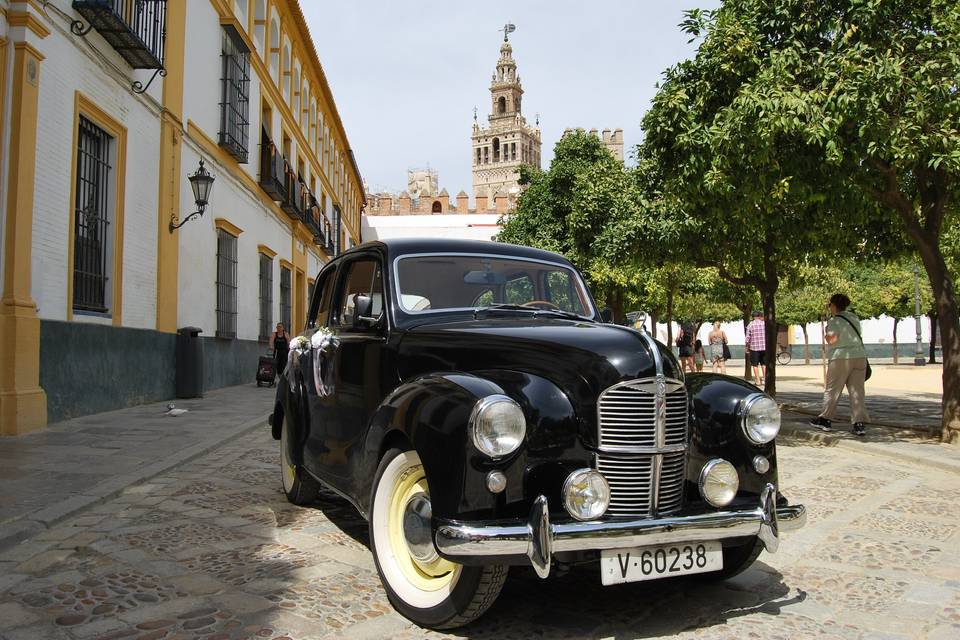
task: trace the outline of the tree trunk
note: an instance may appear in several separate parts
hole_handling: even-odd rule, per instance
[[[942,422],[941,441],[956,444],[960,443],[960,316],[958,310],[955,288],[940,249],[938,236],[932,238],[927,234],[911,234],[917,245],[931,285],[940,332],[943,360],[942,385]]]
[[[801,325],[804,338],[804,355],[805,365],[810,365],[810,350],[808,333],[807,329],[807,325],[805,323]]]
[[[673,320],[673,290],[668,288],[666,301],[667,309],[666,308],[667,316],[666,320],[667,322],[667,346],[672,349],[673,347],[673,330],[672,326]]]
[[[932,313],[927,315],[930,321],[929,361],[927,362],[930,364],[936,364],[937,325],[937,313]]]
[[[897,330],[900,320],[899,316],[894,318],[893,333],[893,363],[894,365],[898,364],[898,347]]]
[[[746,355],[746,344],[744,347],[744,379],[748,381],[752,379],[752,372],[749,359]],[[744,335],[751,320],[751,307],[748,306],[741,309],[743,316],[743,323]]]
[[[613,314],[614,322],[618,324],[622,324],[625,322],[626,318],[624,307],[624,298],[622,290],[614,289],[611,293],[609,299],[611,310]]]
[[[649,312],[650,326],[650,334],[655,340],[657,337],[657,330],[658,314],[654,311]]]
[[[775,299],[776,285],[759,288],[762,303],[765,323],[765,350],[766,370],[764,391],[771,396],[776,396],[777,335],[776,306]]]

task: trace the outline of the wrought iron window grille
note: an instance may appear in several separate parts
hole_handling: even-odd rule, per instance
[[[272,297],[273,277],[273,259],[261,252],[260,257],[259,285],[260,283],[260,317],[259,340],[264,341],[268,340],[272,331],[272,307],[273,301]]]
[[[283,325],[285,329],[289,331],[291,327],[291,270],[286,267],[281,267],[280,274],[280,321]]]
[[[75,193],[73,289],[73,309],[101,313],[109,312],[107,285],[111,276],[108,259],[111,248],[109,232],[111,200],[110,195],[110,155],[113,138],[85,117],[80,116],[79,122]]]
[[[217,295],[216,316],[217,320],[216,337],[236,339],[237,331],[237,238],[220,228],[217,233],[217,264],[216,287]]]
[[[223,25],[223,32],[221,58],[222,63],[219,144],[242,164],[248,162],[249,130],[249,104],[250,74],[249,49],[240,35],[232,25]]]

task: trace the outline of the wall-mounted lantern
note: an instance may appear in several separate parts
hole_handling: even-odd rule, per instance
[[[197,210],[189,215],[175,225],[172,219],[169,225],[170,234],[176,229],[181,227],[191,219],[197,216],[202,216],[209,201],[209,198],[213,183],[215,179],[204,167],[203,158],[199,162],[199,168],[194,174],[188,177],[195,199]]]

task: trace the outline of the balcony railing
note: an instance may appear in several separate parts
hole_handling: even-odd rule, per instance
[[[166,8],[167,0],[74,0],[72,6],[134,69],[163,69]]]
[[[287,164],[279,150],[264,131],[261,137],[260,164],[260,176],[259,183],[266,193],[272,197],[275,201],[282,202],[286,199],[287,195],[286,177],[287,173]]]
[[[303,212],[305,208],[305,196],[306,188],[303,183],[288,165],[285,175],[285,181],[286,197],[280,201],[280,207],[293,218],[302,218]]]

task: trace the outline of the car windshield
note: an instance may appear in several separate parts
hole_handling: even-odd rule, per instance
[[[398,259],[396,280],[401,308],[408,313],[474,309],[498,309],[509,305],[510,310],[529,311],[561,312],[591,319],[595,315],[590,299],[580,278],[574,270],[561,264],[541,262],[527,259],[488,255],[431,255],[406,257]]]

